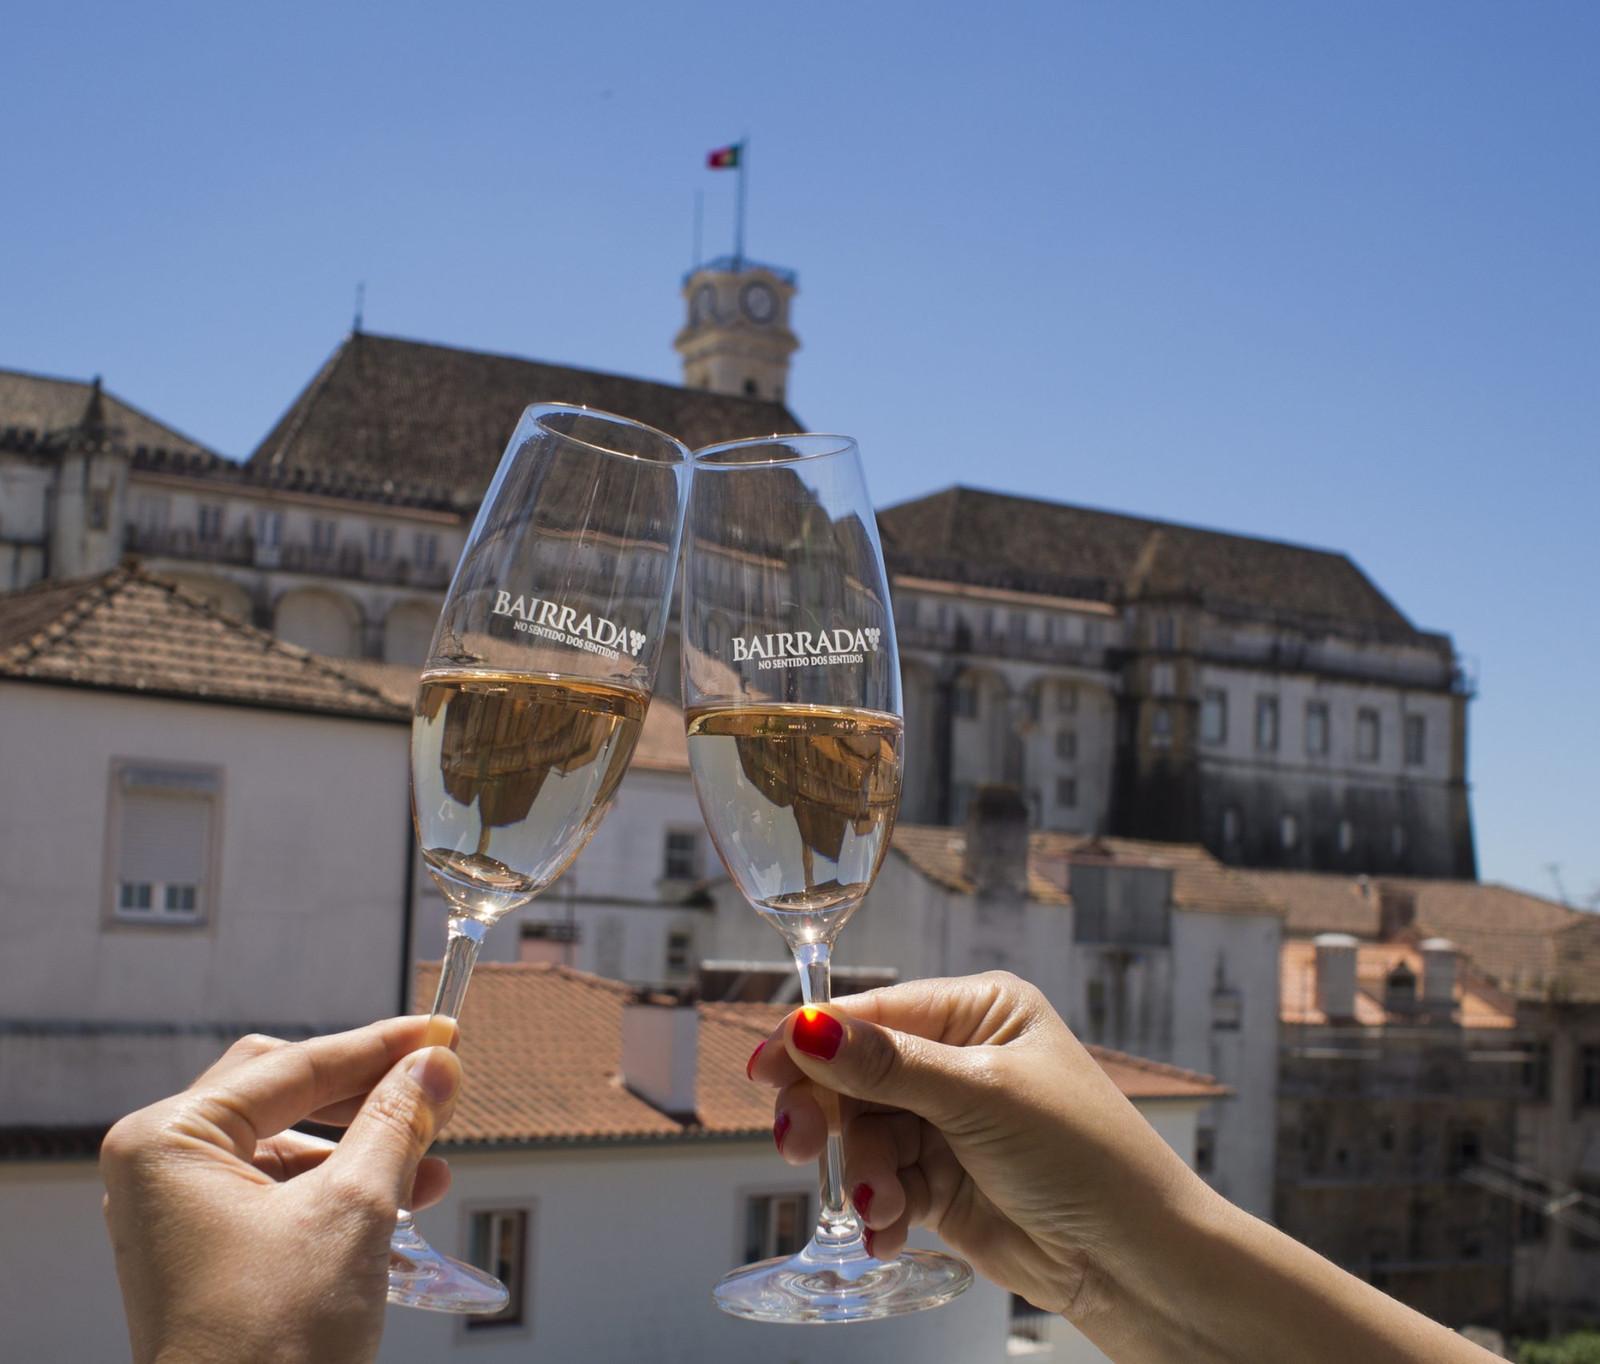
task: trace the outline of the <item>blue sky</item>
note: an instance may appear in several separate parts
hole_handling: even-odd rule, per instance
[[[1552,862],[1574,900],[1600,894],[1600,732],[1589,680],[1600,668],[1600,549],[1600,7],[1583,0],[1322,0],[1005,4],[650,5],[192,4],[92,5],[56,0],[0,19],[7,211],[0,217],[0,367],[104,380],[117,394],[229,454],[247,455],[348,329],[360,280],[369,330],[674,381],[679,277],[693,262],[696,192],[703,192],[703,253],[732,247],[734,175],[703,170],[707,150],[749,136],[747,254],[799,272],[791,406],[806,426],[858,435],[882,504],[961,482],[1328,547],[1348,552],[1419,626],[1448,631],[1480,674],[1469,756],[1482,875],[1550,894]]]

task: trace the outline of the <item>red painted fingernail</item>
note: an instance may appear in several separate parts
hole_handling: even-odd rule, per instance
[[[793,1036],[796,1046],[807,1055],[826,1061],[834,1059],[843,1041],[844,1031],[841,1023],[830,1015],[809,1007],[801,1010],[793,1023]]]
[[[859,1215],[864,1218],[868,1215],[874,1192],[870,1185],[863,1182],[857,1184],[852,1191],[851,1196],[852,1203]]]
[[[778,1150],[782,1151],[783,1145],[791,1120],[787,1113],[780,1112],[776,1117],[773,1128],[773,1137]]]
[[[767,1044],[766,1039],[759,1043],[751,1054],[747,1062],[746,1069],[747,1078],[753,1079],[753,1067]]]
[[[874,1233],[871,1229],[863,1228],[863,1241],[866,1252],[869,1256],[875,1258],[873,1246],[874,1240]]]

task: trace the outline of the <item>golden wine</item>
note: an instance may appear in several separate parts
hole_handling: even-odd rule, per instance
[[[695,708],[687,714],[688,751],[697,795],[714,844],[735,883],[756,908],[793,942],[817,941],[835,933],[869,889],[887,850],[898,807],[903,723],[898,716],[863,709],[770,703],[756,706]]]
[[[424,859],[455,911],[490,922],[538,894],[564,870],[597,828],[631,759],[647,706],[645,695],[610,684],[475,668],[430,670],[423,675],[412,725],[412,806]]]

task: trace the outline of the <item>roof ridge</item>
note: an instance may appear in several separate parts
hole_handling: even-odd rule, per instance
[[[285,455],[298,435],[312,409],[353,338],[361,333],[352,332],[346,335],[330,354],[305,390],[295,398],[280,419],[280,423],[292,413],[297,413],[275,450],[265,462],[270,469],[280,467]],[[261,446],[243,461],[249,465],[261,451]],[[269,429],[268,438],[273,433]]]
[[[130,566],[126,561],[101,574],[83,580],[85,590],[68,598],[61,611],[44,625],[0,655],[8,665],[19,666],[40,655],[46,642],[66,639],[85,622],[93,611],[107,604],[126,587],[131,577]],[[38,586],[64,590],[67,584],[42,579]]]

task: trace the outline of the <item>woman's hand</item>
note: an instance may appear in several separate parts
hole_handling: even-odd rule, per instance
[[[461,1076],[458,1058],[444,1046],[418,1051],[427,1019],[398,1018],[346,1033],[291,1044],[266,1037],[245,1037],[183,1093],[123,1118],[104,1139],[100,1160],[107,1193],[104,1204],[137,1361],[357,1361],[375,1358],[383,1326],[390,1237],[399,1208],[436,1202],[448,1187],[448,1169],[424,1153],[453,1110]],[[337,1146],[286,1129],[306,1119],[349,1127]]]

